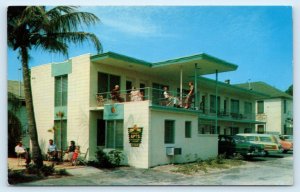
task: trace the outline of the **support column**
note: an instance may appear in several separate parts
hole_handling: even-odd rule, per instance
[[[197,73],[198,67],[197,68],[197,63],[195,63],[195,67],[194,74],[195,72],[194,77],[194,93],[195,97],[193,98],[195,98],[194,102],[195,100],[194,105],[194,106],[196,110],[199,106],[198,98],[198,94],[197,81],[198,81],[197,78],[198,77]]]
[[[216,82],[215,87],[216,85],[215,89],[216,93],[215,96],[216,94],[215,99],[216,110],[215,123],[215,134],[217,134],[218,120],[218,85],[217,87],[218,83],[218,70],[216,70],[216,79],[215,84]]]
[[[183,81],[182,83],[183,79],[183,73],[182,64],[180,67],[180,100],[182,104],[183,94]]]

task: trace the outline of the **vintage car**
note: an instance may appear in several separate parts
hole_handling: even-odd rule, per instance
[[[264,146],[264,150],[266,155],[275,154],[282,152],[282,148],[281,144],[277,143],[273,135],[267,134],[257,134],[250,133],[246,134],[239,134],[235,135],[238,136],[242,137],[246,140],[252,143],[261,144],[265,145]]]
[[[274,137],[277,143],[281,144],[282,148],[282,152],[285,153],[287,153],[289,151],[293,151],[293,143],[292,141],[288,139],[284,139],[284,137],[281,137],[277,135],[274,135]]]
[[[279,135],[280,139],[288,141],[293,142],[293,135],[280,135],[280,137]]]
[[[246,158],[261,156],[265,155],[264,146],[264,145],[256,143],[253,143],[246,140],[241,137],[237,136],[219,135],[218,148],[219,155],[220,154],[226,154],[226,156],[232,156],[236,154],[240,154]]]

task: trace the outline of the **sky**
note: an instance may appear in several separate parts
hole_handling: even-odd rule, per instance
[[[293,59],[292,8],[288,6],[176,6],[136,6],[132,7],[126,6],[94,6],[92,7],[79,7],[83,11],[92,12],[100,18],[101,22],[84,30],[95,33],[102,43],[105,52],[111,51],[150,62],[156,62],[201,53],[205,53],[237,65],[238,70],[219,74],[219,81],[230,79],[232,84],[262,81],[284,91],[293,83]],[[69,58],[58,54],[51,54],[32,49],[30,53],[30,67],[53,62],[60,62]],[[20,60],[18,60],[18,53],[8,49],[8,80],[20,80]],[[96,50],[90,42],[82,45],[70,44],[69,57],[88,53],[96,54]]]

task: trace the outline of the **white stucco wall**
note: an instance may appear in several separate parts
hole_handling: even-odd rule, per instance
[[[52,128],[54,124],[54,79],[51,75],[51,64],[45,64],[47,65],[42,65],[32,68],[31,73],[31,78],[32,92],[34,108],[37,130],[39,141],[40,146],[43,153],[46,153],[49,139],[53,139],[53,133],[47,131]]]
[[[129,102],[124,104],[124,153],[126,157],[125,162],[127,161],[128,165],[139,168],[148,168],[149,166],[149,101],[141,101],[137,102]],[[136,125],[143,128],[142,136],[142,140],[140,146],[138,147],[132,147],[129,141],[128,128],[132,128],[135,124]]]
[[[76,57],[72,58],[72,72],[68,76],[68,106],[67,111],[68,109],[67,130],[67,137],[68,145],[71,140],[74,140],[81,148],[81,152],[86,152],[86,150],[89,146],[89,130],[90,124],[89,120],[90,116],[89,105],[90,85],[89,87],[90,81],[90,54],[85,54],[87,55],[83,55]]]
[[[150,132],[151,137],[150,144],[150,166],[155,166],[164,164],[168,164],[173,162],[180,163],[195,160],[197,156],[197,158],[205,159],[209,157],[217,156],[218,151],[217,136],[215,135],[198,135],[198,118],[195,114],[172,112],[151,110],[150,125],[151,125]],[[164,128],[165,120],[175,120],[175,144],[164,144]],[[182,148],[182,154],[174,157],[166,155],[166,147]],[[191,121],[192,123],[191,138],[185,138],[185,121]]]
[[[71,140],[75,140],[76,144],[81,146],[81,151],[85,152],[89,145],[89,99],[88,101],[90,91],[89,86],[90,81],[89,74],[90,70],[89,66],[90,60],[89,62],[90,55],[88,54],[72,58],[72,72],[68,76],[68,94],[67,117],[67,139],[68,145]],[[54,134],[47,131],[52,128],[54,124],[54,77],[51,76],[51,64],[46,65],[42,65],[32,68],[32,89],[34,105],[35,114],[39,139],[39,143],[43,152],[47,152],[48,141],[51,137],[53,140]]]

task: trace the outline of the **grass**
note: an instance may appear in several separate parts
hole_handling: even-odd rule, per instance
[[[196,173],[201,172],[208,173],[209,170],[218,169],[227,169],[232,167],[239,166],[244,164],[246,163],[239,159],[225,159],[224,157],[220,156],[219,156],[215,158],[210,158],[206,160],[198,160],[195,162],[185,164],[181,164],[175,165],[176,169],[171,171],[174,172],[179,173],[187,175],[192,175]]]

